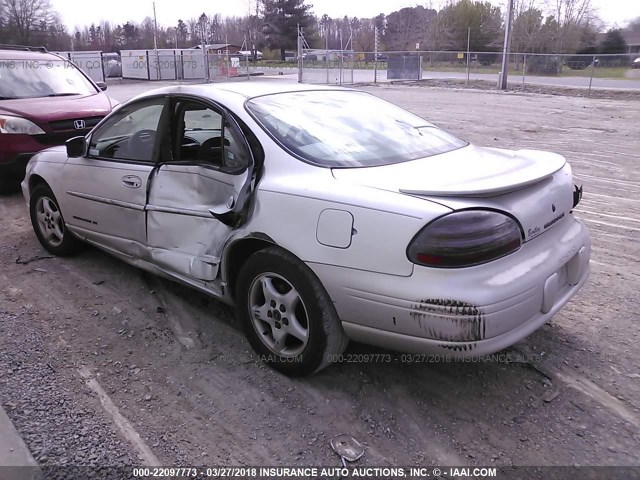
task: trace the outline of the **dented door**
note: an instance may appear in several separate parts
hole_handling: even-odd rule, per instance
[[[250,190],[253,172],[253,159],[246,140],[234,120],[224,112],[206,108],[185,101],[186,107],[182,109],[177,105],[177,127],[184,130],[171,137],[178,146],[174,148],[173,159],[160,165],[151,176],[147,212],[147,232],[148,244],[153,262],[166,269],[189,278],[206,282],[214,280],[218,273],[221,251],[225,241],[238,225],[240,214]],[[191,122],[199,127],[189,128]]]

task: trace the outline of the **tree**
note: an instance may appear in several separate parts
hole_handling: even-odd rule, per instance
[[[590,24],[594,17],[591,7],[591,0],[555,0],[555,6],[552,15],[555,22],[555,32],[553,32],[554,42],[552,49],[554,53],[574,53],[579,47],[580,39],[582,36],[582,31],[585,26]]]
[[[197,28],[198,33],[201,40],[203,50],[206,46],[206,45],[210,43],[207,35],[208,31],[207,25],[208,23],[208,18],[205,13],[202,13],[198,19]]]
[[[298,32],[298,26],[303,29],[308,29],[312,24],[314,20],[309,11],[312,6],[304,4],[304,0],[262,0],[263,14],[263,23],[262,30],[270,47],[275,48],[280,50],[280,58],[284,61],[286,48],[294,48],[296,44]],[[305,34],[309,35],[313,32],[305,31]]]
[[[261,4],[260,0],[249,0],[248,5],[247,29],[248,41],[248,45],[251,49],[253,61],[257,61],[257,49],[264,44],[264,37],[260,30],[261,21],[260,18],[260,10]]]
[[[183,20],[179,19],[177,24],[176,31],[176,43],[179,48],[184,48],[186,45],[188,34],[188,30],[187,26]]]
[[[194,18],[190,18],[187,22],[189,42],[194,46],[198,44],[202,43],[201,35],[201,31],[199,25],[198,19]]]
[[[600,45],[599,51],[603,54],[621,54],[625,53],[627,48],[622,29],[610,29],[606,34],[603,40]]]
[[[354,33],[353,43],[354,45],[354,50],[365,52],[373,52],[375,48],[375,40],[374,23],[373,19],[359,19],[357,24],[353,27]]]
[[[137,49],[139,46],[139,29],[135,23],[127,22],[123,27],[124,41],[124,45],[123,45],[125,49]]]
[[[467,46],[468,29],[470,28],[470,50],[475,52],[496,51],[500,48],[503,36],[501,11],[499,7],[493,5],[489,2],[485,2],[466,0],[459,0],[458,2],[447,5],[438,13],[440,29],[439,33],[441,46],[451,50],[466,50]]]
[[[330,44],[332,39],[332,27],[333,19],[326,14],[324,14],[319,21],[319,29],[321,34],[325,39],[325,44],[327,48],[331,48]]]
[[[544,37],[542,36],[543,14],[539,9],[532,8],[521,12],[514,18],[512,30],[511,47],[512,51],[520,53],[542,53],[544,50]]]
[[[415,7],[407,7],[389,14],[386,18],[386,28],[384,38],[385,47],[389,50],[414,50],[417,43],[421,44],[425,43],[430,23],[435,18],[437,14],[436,10],[426,8],[422,6]]]
[[[633,20],[629,22],[625,29],[625,32],[631,34],[640,35],[640,17],[638,17]]]
[[[8,25],[14,28],[17,34],[16,39],[19,43],[29,45],[31,34],[35,30],[43,23],[48,26],[52,21],[51,10],[49,0],[3,0],[3,14],[8,20]]]

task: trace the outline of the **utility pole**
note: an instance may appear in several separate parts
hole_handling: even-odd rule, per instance
[[[298,83],[303,83],[303,33],[302,29],[298,23],[297,28],[298,33],[297,38],[298,72]]]
[[[507,13],[507,17],[505,29],[505,37],[504,41],[502,65],[501,71],[498,83],[498,87],[502,90],[507,90],[507,82],[509,58],[510,43],[511,37],[511,26],[513,14],[514,0],[509,0]]]
[[[378,28],[376,24],[374,27],[374,83],[377,83],[377,72],[378,52],[378,44],[379,40],[378,35]]]
[[[207,83],[211,82],[210,73],[210,60],[208,56],[207,45],[207,39],[205,36],[205,20],[200,21],[202,44],[203,59],[204,73],[204,77]]]
[[[156,11],[155,2],[153,2],[154,25],[154,46],[156,61],[156,66],[157,80],[161,80],[161,74],[159,56],[158,52],[157,39],[157,24]]]
[[[470,25],[468,28],[468,32],[466,60],[466,72],[467,76],[466,83],[468,86],[470,79]]]

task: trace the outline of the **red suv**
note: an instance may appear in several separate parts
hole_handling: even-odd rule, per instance
[[[102,92],[108,87],[102,82],[95,83],[71,62],[40,47],[25,47],[0,45],[0,193],[17,190],[24,175],[27,162],[37,152],[50,146],[63,144],[69,138],[86,134],[111,111],[117,103]]]

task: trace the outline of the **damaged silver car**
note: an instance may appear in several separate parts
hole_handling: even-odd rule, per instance
[[[178,86],[151,91],[133,99],[104,119],[91,133],[33,156],[22,185],[36,235],[46,250],[57,255],[72,255],[82,242],[90,243],[135,266],[190,285],[235,306],[251,346],[273,367],[289,375],[310,374],[339,359],[349,339],[403,351],[470,357],[493,353],[520,341],[550,319],[584,285],[589,273],[590,242],[586,227],[571,214],[582,193],[574,187],[570,165],[558,154],[528,150],[512,151],[472,146],[406,111],[369,94],[349,89],[300,85],[276,81],[253,81],[223,84]]]

